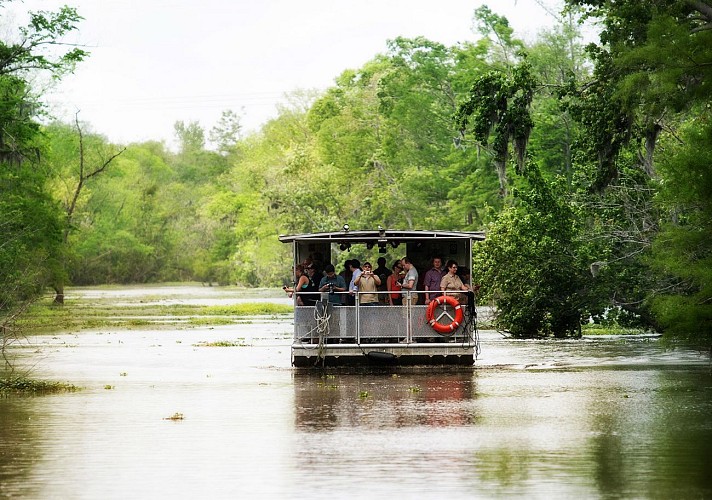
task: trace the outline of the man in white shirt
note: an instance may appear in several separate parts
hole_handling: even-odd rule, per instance
[[[360,276],[362,272],[359,259],[354,259],[350,261],[350,269],[352,273],[352,278],[349,284],[349,288],[348,305],[355,305],[355,295],[358,291],[358,287],[355,283],[356,278]]]
[[[418,272],[411,260],[407,257],[402,258],[402,262],[406,271],[406,274],[403,280],[402,289],[405,295],[407,291],[416,291],[418,282]],[[418,294],[411,294],[411,304],[413,305],[417,304],[418,298]]]

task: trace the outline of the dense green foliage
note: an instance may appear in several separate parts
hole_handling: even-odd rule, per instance
[[[517,39],[506,19],[481,6],[473,14],[478,39],[450,47],[424,38],[397,38],[360,68],[345,70],[325,93],[294,92],[278,114],[257,132],[243,137],[238,114],[228,110],[208,133],[198,122],[176,122],[177,153],[157,141],[129,145],[124,153],[97,134],[81,134],[84,123],[38,125],[36,100],[28,101],[27,70],[49,70],[60,76],[86,54],[73,49],[55,60],[41,54],[42,46],[69,31],[78,18],[71,8],[45,17],[24,35],[35,42],[15,65],[0,62],[1,130],[13,130],[0,137],[3,197],[0,201],[0,228],[8,235],[0,245],[1,307],[30,296],[48,283],[98,284],[194,280],[251,286],[274,286],[290,274],[289,248],[277,241],[277,234],[335,230],[347,222],[354,228],[374,228],[488,230],[488,240],[477,249],[473,270],[485,297],[498,307],[497,326],[519,336],[577,336],[586,321],[660,329],[709,342],[712,316],[711,232],[712,214],[710,74],[712,70],[712,8],[707,2],[570,0],[557,26],[529,44]],[[601,39],[584,51],[576,24],[581,15],[601,20]],[[113,158],[110,166],[78,187],[78,164],[101,165]],[[11,44],[0,44],[0,56],[11,53]]]
[[[17,166],[0,169],[0,227],[3,237],[0,243],[0,281],[3,285],[0,289],[0,309],[11,309],[35,296],[50,282],[53,272],[57,271],[56,256],[58,254],[61,240],[61,225],[56,205],[43,189],[44,180],[34,171],[23,166]]]
[[[629,268],[643,267],[635,282],[641,284],[638,301],[646,304],[653,324],[679,336],[694,337],[709,345],[712,340],[712,287],[709,258],[712,253],[711,158],[710,126],[712,87],[712,5],[707,1],[684,1],[656,0],[643,2],[570,0],[603,22],[600,44],[589,47],[596,69],[594,84],[603,89],[596,97],[588,90],[580,110],[590,141],[586,149],[598,155],[598,174],[593,185],[596,189],[613,188],[625,184],[619,180],[637,178],[635,194],[637,211],[621,210],[633,224],[617,238],[616,244],[637,257]]]
[[[476,254],[474,265],[476,280],[485,284],[486,291],[499,307],[495,325],[517,336],[529,336],[539,334],[561,337],[580,335],[581,324],[594,300],[591,275],[581,257],[585,253],[581,243],[577,238],[579,229],[575,214],[564,196],[542,178],[537,168],[530,165],[523,174],[527,185],[516,194],[522,203],[505,209],[490,227],[485,242],[480,245]]]
[[[681,142],[674,141],[668,145],[664,154],[666,161],[660,163],[659,171],[663,180],[659,194],[660,202],[667,215],[653,246],[653,264],[656,270],[664,273],[668,287],[660,292],[654,300],[654,309],[662,327],[668,331],[686,337],[699,338],[702,333],[708,342],[712,337],[712,127],[712,112],[707,104],[695,120],[685,124],[680,132]]]
[[[48,189],[47,171],[41,162],[40,127],[36,120],[43,108],[32,91],[30,82],[37,73],[44,73],[58,79],[87,55],[82,49],[74,48],[58,52],[59,40],[74,29],[80,18],[74,9],[65,7],[54,13],[41,12],[32,14],[28,24],[17,29],[14,41],[0,40],[0,235],[0,328],[4,332],[8,331],[8,323],[48,284],[61,278],[63,271],[61,263],[63,221],[58,205]]]

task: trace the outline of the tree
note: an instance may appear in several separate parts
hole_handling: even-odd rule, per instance
[[[656,144],[661,132],[675,122],[675,114],[692,108],[698,102],[707,100],[712,93],[710,82],[712,75],[709,62],[712,58],[712,5],[707,2],[693,0],[678,2],[659,0],[644,2],[624,1],[620,2],[602,1],[570,0],[569,4],[581,6],[586,9],[587,16],[601,19],[604,28],[598,45],[591,44],[587,49],[595,63],[594,79],[576,91],[580,101],[573,106],[592,138],[589,148],[599,157],[600,173],[592,186],[600,191],[617,177],[616,157],[628,143],[638,148],[638,163],[651,178],[655,176],[653,157]]]
[[[553,178],[560,175],[565,177],[569,186],[573,186],[574,163],[574,142],[579,140],[580,128],[571,115],[564,107],[560,98],[561,92],[573,83],[582,83],[591,76],[586,66],[586,55],[583,48],[581,34],[574,12],[570,11],[564,15],[554,15],[558,23],[551,29],[540,33],[535,43],[527,48],[527,61],[531,64],[532,72],[540,83],[532,103],[532,120],[536,125],[532,130],[527,150],[539,161],[543,174]]]
[[[52,280],[52,276],[57,273],[56,264],[61,245],[62,225],[58,208],[44,188],[44,179],[34,168],[22,166],[12,169],[0,167],[0,227],[3,237],[0,243],[0,281],[3,285],[0,289],[0,313],[5,312],[26,301],[31,300]]]
[[[74,47],[67,49],[61,42],[62,37],[74,30],[81,18],[73,8],[63,7],[57,13],[45,12],[30,13],[29,24],[19,27],[14,40],[0,40],[0,227],[4,239],[0,246],[0,328],[4,340],[13,320],[26,304],[36,298],[45,286],[61,274],[61,244],[62,224],[59,207],[53,202],[47,191],[45,172],[40,167],[39,126],[37,119],[42,110],[42,104],[32,92],[31,78],[40,73],[59,78],[68,72],[88,54],[81,49]]]
[[[477,31],[493,43],[495,50],[490,50],[490,56],[494,62],[501,64],[506,67],[515,64],[519,57],[521,50],[524,49],[524,42],[513,37],[514,31],[510,26],[508,20],[503,16],[498,15],[492,12],[488,6],[484,5],[475,10],[473,17],[473,21]]]
[[[664,148],[658,170],[662,180],[659,199],[664,212],[669,215],[653,245],[653,267],[665,277],[665,288],[660,287],[653,300],[653,309],[663,327],[672,335],[712,345],[712,168],[712,115],[708,107],[704,105],[696,118],[690,120],[681,127],[678,140],[663,140]]]
[[[240,122],[241,118],[238,114],[231,110],[223,111],[217,124],[210,130],[209,137],[210,141],[217,147],[218,152],[224,155],[231,153],[235,148],[241,136],[242,126]]]
[[[203,150],[205,145],[205,134],[203,129],[198,122],[193,121],[186,124],[182,121],[177,121],[174,125],[175,133],[179,143],[179,151],[183,154],[195,153]]]
[[[15,327],[15,322],[51,282],[58,273],[56,255],[60,253],[61,239],[61,222],[57,206],[44,190],[42,177],[38,175],[36,170],[23,165],[10,169],[0,165],[0,253],[0,353],[5,358],[5,348],[20,337],[20,332]]]
[[[88,182],[105,171],[110,164],[120,155],[124,152],[126,148],[105,152],[95,153],[90,157],[84,132],[78,118],[78,112],[75,116],[75,127],[77,138],[75,157],[71,163],[76,166],[71,174],[72,183],[67,196],[62,202],[65,218],[62,240],[65,252],[69,252],[69,236],[75,226],[74,221],[77,204],[82,193]],[[60,305],[64,303],[64,295],[65,281],[67,274],[65,263],[62,271],[55,279],[53,284],[56,294],[53,302]],[[65,258],[61,259],[66,262]]]
[[[495,320],[497,327],[519,337],[533,337],[541,335],[552,335],[556,337],[577,336],[581,334],[581,322],[597,305],[591,276],[586,265],[586,252],[578,237],[577,217],[562,192],[543,179],[538,169],[530,164],[524,172],[525,187],[516,193],[519,204],[506,208],[487,229],[487,239],[476,246],[473,267],[473,279],[482,285],[483,298],[494,300],[497,306]]]
[[[501,196],[506,197],[509,190],[506,169],[509,157],[510,143],[514,151],[519,171],[523,170],[527,145],[533,125],[530,113],[530,108],[537,83],[531,72],[530,66],[525,60],[511,70],[511,74],[494,70],[476,79],[472,85],[468,98],[458,109],[456,120],[463,135],[469,128],[477,141],[484,147],[488,147],[491,138],[491,153],[499,179]]]
[[[66,45],[60,42],[64,36],[76,29],[76,24],[82,19],[75,9],[64,6],[57,12],[31,12],[28,25],[19,27],[16,35],[17,41],[0,40],[0,94],[2,98],[0,106],[0,163],[16,163],[27,160],[36,160],[38,153],[32,142],[38,131],[38,126],[35,120],[42,109],[42,104],[33,96],[29,80],[32,74],[47,73],[57,80],[69,72],[89,54],[77,46],[57,54],[57,49]]]
[[[179,152],[174,163],[174,168],[180,179],[190,183],[200,184],[207,178],[217,176],[226,171],[230,165],[225,151],[217,152],[205,150],[205,132],[202,126],[197,122],[193,121],[186,124],[182,121],[178,121],[173,125],[179,144]],[[228,140],[226,136],[222,139]]]
[[[85,184],[75,210],[67,255],[68,280],[74,285],[91,285],[105,283],[141,283],[149,281],[191,279],[189,274],[181,274],[182,263],[189,259],[193,249],[187,245],[176,251],[178,237],[175,226],[179,226],[186,239],[193,235],[200,237],[189,222],[192,214],[191,204],[199,205],[198,198],[202,193],[193,186],[183,185],[181,190],[175,188],[175,173],[169,166],[172,156],[161,143],[132,144],[112,161],[108,168]],[[72,126],[55,125],[45,131],[51,142],[54,161],[66,167],[54,190],[65,199],[70,199],[76,182],[76,167],[77,135]],[[106,154],[118,151],[100,136],[84,134],[85,150],[92,165],[107,159]]]
[[[656,194],[651,204],[659,213],[648,211],[638,215],[637,228],[650,228],[658,234],[643,240],[637,253],[647,257],[648,271],[656,271],[656,279],[648,284],[646,301],[652,302],[657,321],[672,334],[701,339],[710,345],[712,337],[709,319],[712,291],[709,286],[709,199],[712,192],[707,175],[710,148],[709,135],[709,102],[712,95],[712,6],[708,1],[690,0],[678,2],[655,0],[645,2],[570,0],[569,4],[584,7],[588,16],[600,19],[603,28],[599,44],[588,47],[595,63],[594,81],[578,89],[572,107],[591,139],[584,150],[589,157],[598,156],[598,170],[590,170],[593,190],[601,192],[617,185],[622,174],[635,177],[637,170],[645,175],[639,186]],[[627,236],[620,242],[633,240]]]

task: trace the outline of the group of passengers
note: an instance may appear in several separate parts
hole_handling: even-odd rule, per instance
[[[381,256],[377,261],[379,266],[374,270],[370,262],[365,262],[362,266],[358,258],[346,261],[344,270],[338,275],[333,264],[327,264],[321,272],[317,259],[306,259],[302,264],[295,266],[295,283],[293,287],[283,287],[290,297],[297,293],[297,305],[311,306],[321,298],[321,294],[328,294],[328,301],[333,305],[355,305],[358,293],[360,306],[372,306],[384,304],[395,305],[403,305],[403,298],[409,291],[417,291],[419,280],[419,274],[411,259],[407,257],[395,261],[390,270],[385,267],[386,259]],[[449,260],[443,269],[441,257],[433,257],[432,268],[426,272],[422,285],[425,291],[425,305],[444,293],[454,296],[460,303],[466,303],[470,286],[464,283],[458,272],[458,264],[453,260]],[[410,294],[410,300],[413,305],[418,304],[419,294]]]
[[[442,259],[438,257],[432,258],[432,268],[425,274],[424,287],[426,291],[426,303],[428,303],[444,293],[453,296],[462,304],[467,303],[467,294],[470,290],[470,286],[464,283],[461,276],[458,274],[459,268],[455,260],[449,260],[444,269],[442,266]]]

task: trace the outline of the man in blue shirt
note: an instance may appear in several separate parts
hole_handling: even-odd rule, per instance
[[[334,292],[343,292],[347,291],[347,287],[343,277],[335,273],[335,269],[332,264],[328,264],[325,268],[326,275],[322,278],[319,284],[319,292],[328,292],[328,300],[331,305],[341,305],[341,295]]]

